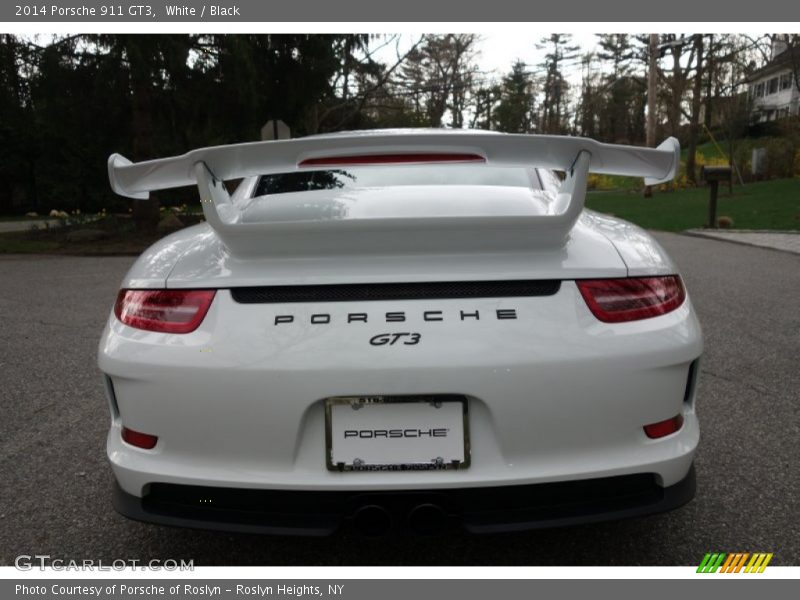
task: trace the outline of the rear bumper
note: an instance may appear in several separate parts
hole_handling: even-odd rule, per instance
[[[106,449],[116,478],[124,492],[142,498],[152,483],[228,488],[327,491],[374,491],[519,486],[610,477],[635,473],[656,473],[659,486],[673,486],[687,474],[699,439],[691,365],[703,352],[699,326],[689,303],[666,315],[631,323],[603,324],[590,313],[574,282],[565,281],[553,296],[398,303],[392,302],[268,305],[236,303],[229,290],[220,290],[200,329],[184,336],[130,329],[111,317],[100,347],[99,364],[105,374],[112,418]],[[375,472],[347,475],[326,470],[326,398],[340,396],[399,396],[460,395],[468,399],[471,467],[457,472]],[[404,330],[419,332],[424,341],[416,345],[370,346],[371,336],[395,330],[380,317],[396,309],[407,310]],[[643,426],[680,415],[685,418],[681,431],[656,441],[645,436]],[[159,437],[155,448],[145,451],[121,441],[122,426]],[[310,318],[320,310],[330,311],[331,325],[311,325]],[[346,324],[349,311],[368,311],[371,321]],[[292,325],[275,326],[276,315],[295,314]],[[442,311],[442,321],[425,321],[422,310]],[[516,310],[518,319],[496,319],[496,310]],[[480,311],[481,319],[459,318],[462,311]]]
[[[127,493],[115,483],[113,503],[119,513],[131,519],[164,525],[234,532],[286,535],[322,536],[334,534],[339,528],[357,526],[361,508],[368,507],[386,516],[386,532],[407,530],[427,532],[460,527],[471,533],[498,533],[569,526],[648,515],[675,509],[690,501],[695,493],[695,473],[692,465],[683,479],[667,487],[659,486],[656,474],[646,473],[573,481],[497,487],[391,491],[306,491],[226,488],[169,484],[151,484],[142,498]],[[427,508],[427,514],[417,510],[421,507]]]

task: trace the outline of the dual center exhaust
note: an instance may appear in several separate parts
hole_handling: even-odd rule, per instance
[[[358,508],[353,515],[352,520],[353,527],[361,534],[370,537],[377,537],[384,536],[398,529],[401,523],[405,524],[403,529],[419,535],[432,535],[440,533],[449,526],[450,517],[442,506],[432,503],[422,503],[414,506],[404,514],[400,511],[391,511],[385,506],[378,504],[366,504]],[[400,520],[405,516],[404,522]]]

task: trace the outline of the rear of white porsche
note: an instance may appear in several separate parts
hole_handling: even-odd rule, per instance
[[[479,533],[566,525],[654,513],[682,506],[694,494],[693,456],[700,435],[694,407],[701,333],[682,281],[662,249],[644,233],[621,222],[585,212],[571,222],[563,240],[542,233],[537,243],[524,244],[532,223],[547,229],[547,182],[538,174],[539,190],[513,186],[418,185],[336,189],[258,195],[259,176],[246,180],[236,219],[220,226],[201,225],[166,238],[142,257],[127,276],[101,340],[99,355],[112,415],[107,450],[117,482],[115,507],[130,518],[171,525],[283,534],[325,535],[349,525],[372,535],[403,528],[428,533],[451,525]],[[415,167],[442,159],[436,169],[464,168],[465,157],[442,153],[414,157]],[[337,172],[353,166],[353,153],[309,165]],[[397,162],[379,147],[366,162]],[[425,214],[412,230],[406,221],[422,203]],[[262,222],[269,217],[273,237],[261,240]],[[232,232],[250,231],[252,236],[237,239]]]

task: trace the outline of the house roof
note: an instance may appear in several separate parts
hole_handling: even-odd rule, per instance
[[[745,82],[751,82],[762,78],[765,76],[788,69],[792,67],[792,58],[793,53],[787,49],[782,52],[771,60],[766,64],[745,78]],[[800,49],[795,49],[794,52],[798,62],[800,62]]]

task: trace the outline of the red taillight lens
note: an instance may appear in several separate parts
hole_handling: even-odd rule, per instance
[[[151,331],[174,333],[188,333],[194,331],[203,320],[215,295],[215,290],[120,290],[115,305],[115,314],[120,321],[128,326]]]
[[[129,429],[126,427],[122,427],[122,439],[129,444],[144,449],[150,449],[154,448],[158,440],[158,437],[153,435],[143,433]]]
[[[647,436],[652,439],[656,439],[664,437],[676,432],[681,429],[684,419],[682,415],[678,415],[670,419],[644,426],[644,431]]]
[[[400,154],[357,155],[322,157],[305,159],[298,163],[298,167],[325,166],[346,166],[396,164],[411,164],[416,163],[420,164],[431,163],[452,162],[456,163],[463,162],[485,162],[485,158],[477,154],[465,153],[406,153]]]
[[[658,316],[673,311],[685,301],[685,291],[679,276],[671,275],[669,276],[589,280],[578,280],[576,283],[591,312],[601,321],[611,323],[633,321]]]

